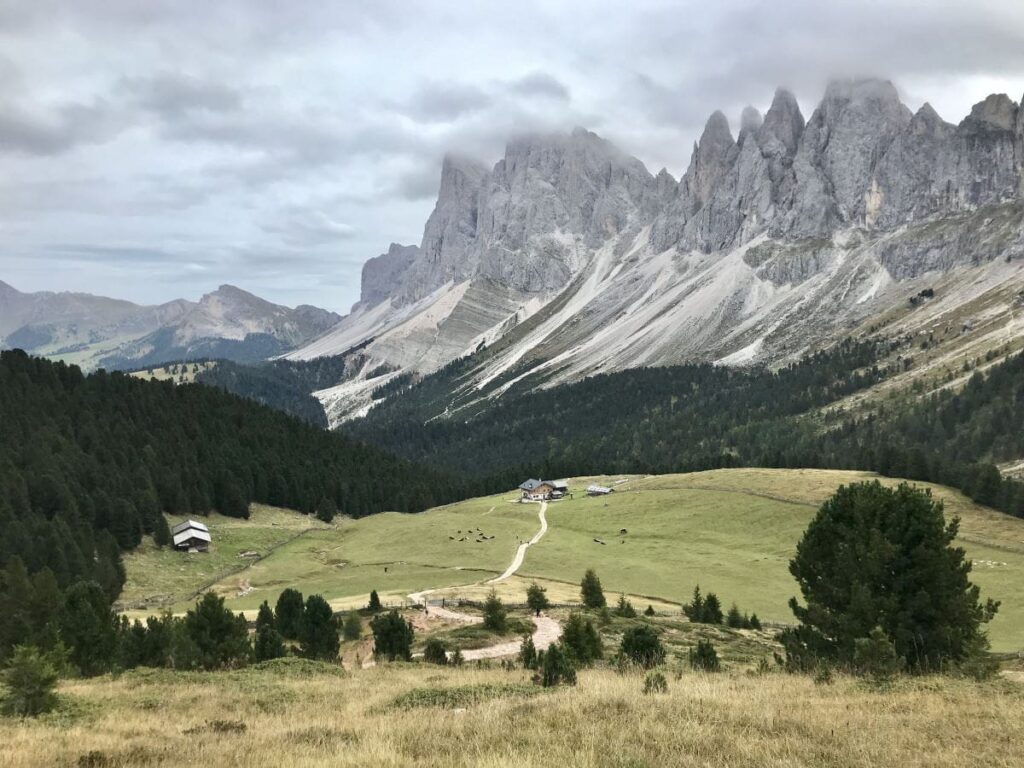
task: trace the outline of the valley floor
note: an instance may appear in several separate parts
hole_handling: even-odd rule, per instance
[[[1020,746],[1024,741],[1024,685],[1005,679],[983,684],[944,678],[905,679],[882,691],[841,675],[825,686],[806,677],[738,671],[712,675],[669,672],[667,694],[643,694],[643,673],[619,674],[608,669],[583,671],[577,687],[546,690],[530,684],[526,672],[476,668],[446,669],[398,663],[346,674],[335,667],[292,660],[237,672],[197,674],[150,670],[62,684],[63,711],[32,721],[0,720],[0,767],[19,768],[205,765],[256,768],[335,766],[582,766],[633,767],[679,765],[717,767],[798,768],[985,766],[1003,768],[1020,765]]]
[[[574,498],[547,505],[545,536],[526,550],[518,572],[498,584],[487,584],[512,564],[520,546],[538,533],[538,505],[514,503],[513,493],[464,501],[416,515],[389,513],[327,526],[309,517],[263,507],[254,508],[251,522],[211,517],[214,545],[211,554],[188,556],[147,546],[125,558],[129,577],[123,606],[136,616],[167,608],[182,612],[192,605],[196,591],[210,587],[226,597],[231,608],[251,612],[289,586],[326,596],[337,609],[364,606],[371,588],[377,590],[386,604],[407,605],[408,594],[433,589],[431,597],[481,597],[493,586],[508,602],[523,602],[526,585],[535,580],[544,585],[555,602],[577,602],[581,575],[588,567],[596,569],[610,598],[623,591],[639,606],[671,607],[688,600],[695,585],[768,621],[791,622],[787,601],[798,589],[787,569],[798,539],[821,503],[838,485],[873,478],[870,473],[820,470],[735,469],[677,475],[599,478],[603,484],[615,484],[616,493],[590,499],[581,492],[594,478],[573,478]],[[961,517],[960,543],[974,562],[972,578],[987,596],[1003,602],[989,629],[995,651],[1024,650],[1024,522],[979,506],[953,490],[921,483],[945,502],[947,517]]]

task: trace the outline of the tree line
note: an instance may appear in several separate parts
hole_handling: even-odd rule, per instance
[[[97,372],[86,376],[77,367],[28,356],[19,350],[0,353],[0,529],[0,572],[17,558],[39,593],[64,592],[80,581],[96,582],[109,603],[119,594],[125,578],[120,553],[139,544],[143,536],[151,533],[159,545],[170,541],[165,514],[202,515],[214,510],[233,517],[248,517],[251,501],[304,511],[360,517],[387,510],[413,512],[470,496],[476,489],[450,474],[429,470],[338,434],[319,429],[284,414],[211,387],[138,380],[122,373]],[[0,646],[0,658],[12,646]]]
[[[848,340],[778,370],[742,369],[697,364],[632,370],[594,376],[577,383],[524,393],[513,389],[495,401],[443,418],[432,418],[452,406],[471,369],[467,360],[457,361],[393,399],[381,403],[364,418],[342,426],[348,434],[410,459],[510,488],[528,476],[574,476],[601,473],[666,473],[746,466],[858,469],[959,487],[977,501],[1018,516],[1024,515],[1024,484],[1002,477],[994,463],[1024,456],[1024,357],[1016,355],[982,373],[975,373],[961,391],[943,390],[920,400],[907,399],[865,415],[839,411],[817,416],[817,410],[881,381],[894,372],[879,361],[895,348],[888,342]]]

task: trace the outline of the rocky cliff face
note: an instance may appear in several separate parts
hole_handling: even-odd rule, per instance
[[[493,168],[449,157],[443,164],[438,200],[419,247],[396,247],[366,264],[361,302],[335,330],[294,356],[311,357],[359,346],[367,371],[387,366],[424,374],[455,357],[494,347],[481,366],[478,386],[542,374],[546,382],[570,380],[595,371],[704,358],[732,363],[782,360],[857,326],[871,315],[902,304],[913,280],[940,280],[961,270],[1002,268],[1016,276],[1024,246],[1020,209],[1024,183],[1024,109],[1004,94],[986,97],[957,126],[946,122],[927,104],[912,114],[889,81],[844,79],[831,84],[806,122],[792,93],[780,88],[764,116],[751,107],[744,111],[735,135],[722,112],[711,115],[678,182],[665,170],[653,177],[640,163],[589,131],[515,139]],[[369,381],[324,396],[341,419],[366,407]],[[978,293],[959,291],[962,301],[978,299]]]

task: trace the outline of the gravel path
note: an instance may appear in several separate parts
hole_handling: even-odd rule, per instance
[[[492,584],[502,582],[516,573],[522,565],[526,551],[530,546],[539,542],[548,529],[546,518],[547,502],[541,502],[541,507],[538,515],[541,527],[530,541],[520,544],[512,562],[503,574],[491,580],[485,583]]]
[[[512,562],[503,574],[486,582],[490,584],[502,582],[516,573],[522,565],[527,549],[541,540],[549,528],[546,519],[547,502],[542,502],[538,516],[540,523],[540,529],[530,540],[519,545]],[[532,617],[535,628],[532,638],[537,650],[545,650],[561,636],[562,629],[559,623],[551,617],[541,615]],[[521,640],[516,640],[482,648],[464,651],[462,656],[468,661],[503,657],[517,654],[520,650]],[[482,623],[482,617],[458,612],[444,607],[430,606],[427,612],[429,616],[453,622]],[[407,595],[409,601],[416,605],[424,605],[427,596],[436,590],[426,590]]]

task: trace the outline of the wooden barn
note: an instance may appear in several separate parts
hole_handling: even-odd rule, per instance
[[[207,552],[212,540],[208,527],[202,523],[189,519],[172,527],[172,537],[174,549],[190,552]]]
[[[587,496],[595,496],[606,495],[614,492],[613,488],[596,485],[590,485],[587,489]]]

